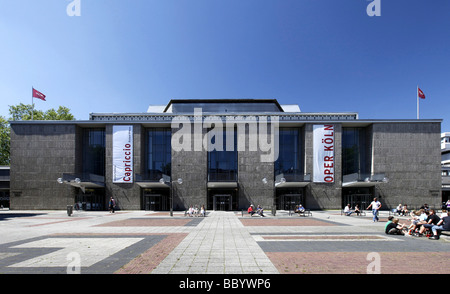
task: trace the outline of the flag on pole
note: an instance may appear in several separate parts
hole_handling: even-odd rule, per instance
[[[421,89],[420,88],[416,88],[418,89],[418,93],[417,93],[419,98],[424,99],[425,99],[425,95]]]
[[[40,99],[44,101],[46,101],[45,97],[47,97],[44,94],[38,91],[33,88],[32,89],[32,97]]]

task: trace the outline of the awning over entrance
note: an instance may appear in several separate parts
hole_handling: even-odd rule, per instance
[[[374,187],[376,184],[381,183],[386,183],[388,182],[388,178],[386,177],[384,173],[370,174],[356,173],[352,173],[354,174],[345,175],[343,176],[343,180],[342,187],[353,187],[357,188]]]
[[[94,189],[105,188],[104,177],[99,175],[82,173],[84,174],[68,174],[64,173],[62,177],[57,179],[58,183],[63,184],[68,184],[74,187],[79,188],[80,188],[84,193],[86,188],[89,189]]]
[[[354,182],[350,182],[344,183],[343,182],[342,187],[361,187],[359,188],[368,187],[372,187],[376,185],[376,182],[368,182],[360,181],[356,181]]]
[[[169,189],[170,187],[170,185],[166,183],[154,182],[136,182],[136,184],[142,188],[147,188],[145,189],[151,188],[155,189],[157,188],[161,189],[161,188],[165,189]]]
[[[80,181],[79,183],[75,182],[70,182],[69,184],[74,187],[81,188],[89,188],[93,189],[98,188],[104,188],[105,186],[105,184],[104,183],[96,182],[82,182]]]
[[[225,188],[230,189],[237,188],[238,186],[237,182],[208,182],[207,184],[207,188],[214,188],[223,189]]]
[[[302,188],[307,186],[310,182],[284,182],[275,184],[276,188]]]
[[[296,173],[291,174],[287,173],[285,174],[278,174],[275,179],[275,188],[303,188],[307,186],[311,183],[311,179],[310,174]]]

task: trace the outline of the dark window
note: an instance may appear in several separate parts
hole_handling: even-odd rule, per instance
[[[93,174],[98,175],[105,176],[105,133],[104,129],[83,129],[83,173]]]
[[[301,157],[302,151],[300,134],[300,130],[295,128],[279,128],[279,153],[278,158],[275,162],[274,166],[275,176],[283,174],[287,181],[297,181],[301,180],[300,177],[303,177],[303,172],[302,155]]]
[[[368,154],[367,146],[366,133],[366,128],[343,128],[342,139],[342,162],[343,176],[356,173],[362,175],[370,172],[370,168],[367,166],[368,162],[367,158]]]
[[[162,175],[171,175],[171,129],[165,128],[157,129],[148,129],[147,152],[147,173],[146,177],[150,180],[158,180],[162,178]]]
[[[208,181],[237,181],[237,164],[238,166],[237,157],[237,135],[235,130],[232,134],[234,137],[234,145],[233,150],[227,150],[226,146],[227,144],[227,132],[222,132],[223,140],[223,151],[219,151],[215,150],[208,152]],[[210,142],[213,144],[215,143],[215,137],[212,137]]]

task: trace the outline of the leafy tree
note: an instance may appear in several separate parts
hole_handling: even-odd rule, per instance
[[[14,106],[10,106],[9,112],[11,116],[11,120],[31,120],[32,116],[34,120],[75,120],[74,116],[70,113],[70,109],[63,106],[59,106],[58,110],[52,109],[54,108],[48,110],[44,112],[40,110],[33,109],[32,105],[20,103],[19,105]],[[33,112],[33,116],[31,115]]]
[[[7,120],[1,116],[0,117],[0,165],[9,165],[10,161],[10,128]]]
[[[19,105],[14,105],[10,106],[9,112],[10,116],[11,116],[9,120],[31,120],[32,114],[33,111],[33,120],[75,120],[74,116],[70,113],[70,109],[66,107],[61,106],[56,110],[52,108],[44,112],[40,110],[33,109],[32,105],[28,105],[20,103]],[[10,127],[8,121],[4,117],[0,116],[0,165],[10,165]]]

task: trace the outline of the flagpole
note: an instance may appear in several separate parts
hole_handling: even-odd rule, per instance
[[[416,97],[417,95],[417,119],[419,119],[419,96],[418,92],[419,94],[418,89],[419,89],[417,84]]]
[[[33,89],[33,85],[32,88],[32,121],[34,117],[33,118],[34,108],[34,102]]]

